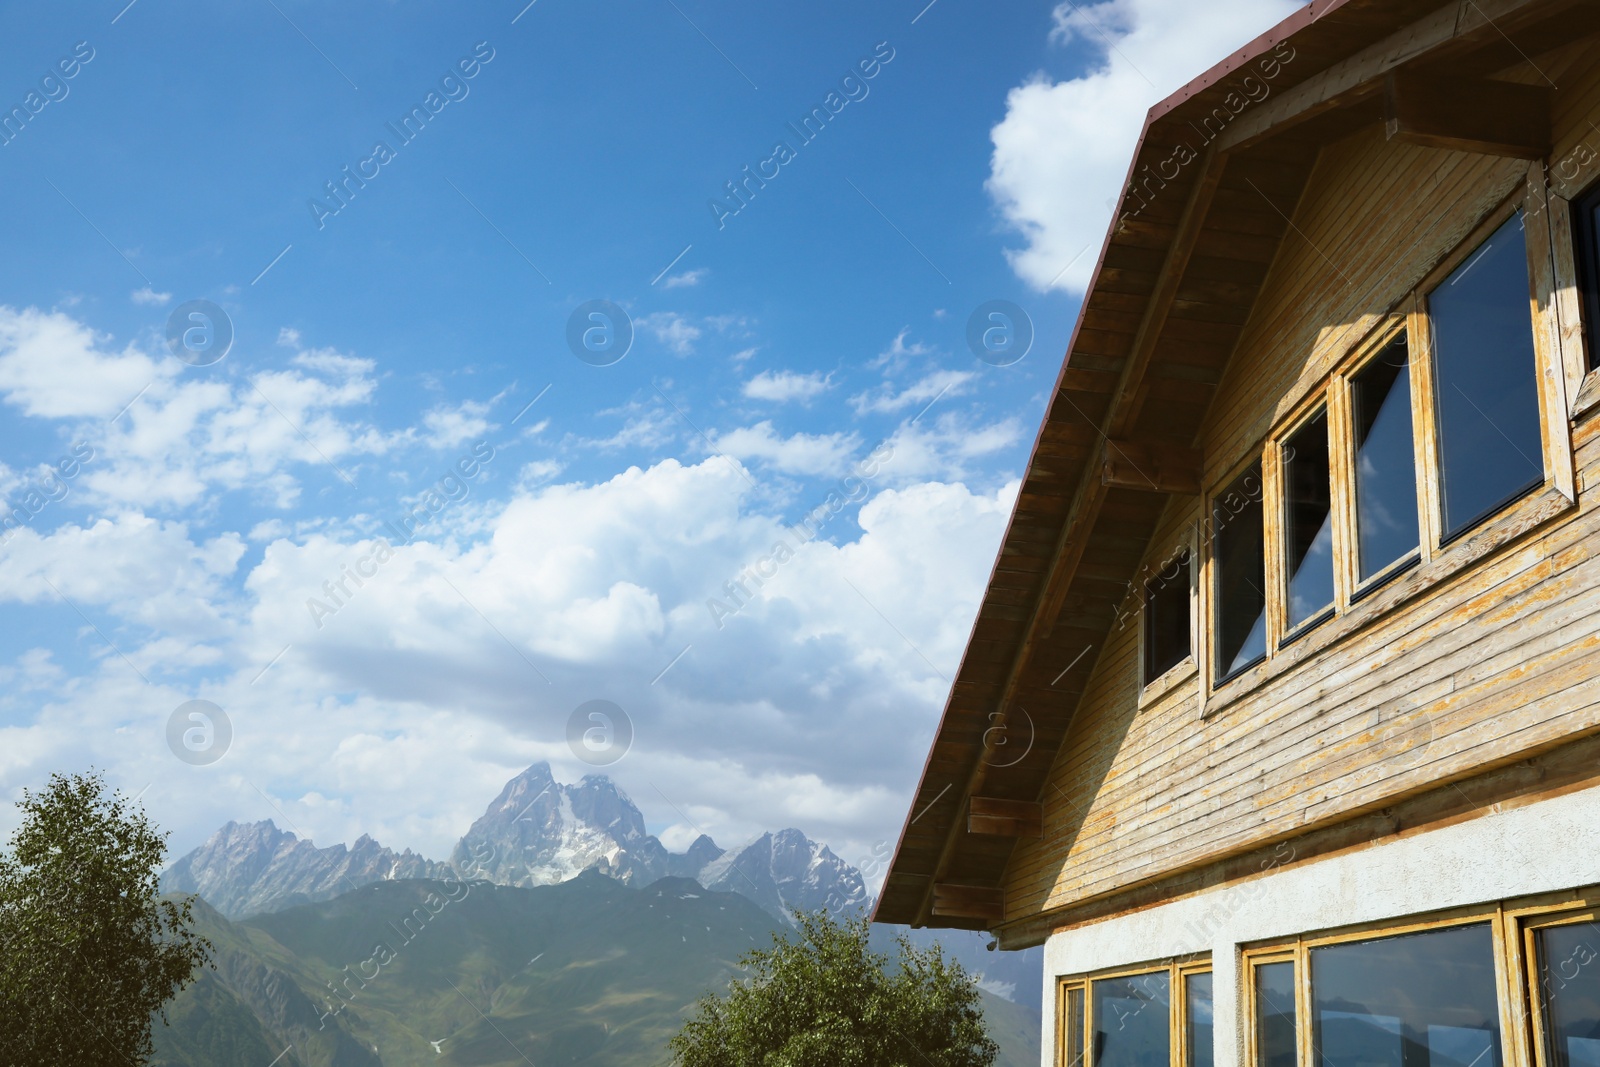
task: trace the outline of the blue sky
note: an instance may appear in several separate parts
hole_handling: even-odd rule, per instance
[[[0,104],[23,108],[0,152],[9,205],[0,220],[0,490],[26,520],[0,550],[0,784],[12,798],[53,771],[95,766],[143,800],[185,851],[227,819],[271,818],[326,845],[364,833],[439,857],[513,772],[544,758],[567,780],[589,770],[567,744],[568,717],[586,699],[611,699],[634,721],[633,748],[608,769],[680,848],[702,829],[724,842],[794,824],[853,859],[896,833],[959,656],[1145,107],[1293,9],[1279,0],[1198,13],[1167,0],[979,5],[956,0],[767,10],[704,0],[435,4],[139,1],[11,7],[0,14]],[[979,359],[966,342],[973,310],[997,299],[1023,308],[1036,338],[1026,358],[1006,367]],[[221,361],[193,367],[169,353],[168,317],[194,299],[222,308],[235,337]],[[191,698],[223,707],[234,735],[222,759],[194,767],[167,748],[169,716]],[[609,367],[579,360],[566,341],[573,310],[596,299],[624,308],[636,339]],[[429,516],[411,544],[371,563],[387,520],[420,504]],[[777,171],[730,214],[745,166]],[[840,493],[809,540],[785,531]],[[790,127],[818,107],[832,116],[809,142]],[[758,564],[772,575],[737,598],[727,585]],[[395,129],[415,105],[430,117],[408,142]],[[324,185],[361,173],[336,203]],[[369,578],[326,593],[358,564]]]

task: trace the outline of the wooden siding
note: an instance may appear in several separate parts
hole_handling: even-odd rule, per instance
[[[1103,897],[1374,811],[1447,782],[1528,758],[1600,728],[1600,419],[1574,427],[1578,506],[1555,500],[1539,512],[1540,523],[1447,575],[1415,580],[1361,628],[1238,694],[1221,689],[1202,710],[1200,671],[1140,707],[1137,624],[1113,627],[1100,650],[1042,794],[1044,837],[1015,843],[1003,881],[1008,922]],[[1374,125],[1322,149],[1306,188],[1223,372],[1197,330],[1192,437],[1184,441],[1167,405],[1159,411],[1167,432],[1148,425],[1134,435],[1192,443],[1205,454],[1205,484],[1215,487],[1389,314],[1524,179],[1525,162],[1393,143]],[[1598,168],[1570,178],[1555,165],[1582,157],[1584,142],[1600,157],[1600,74],[1592,39],[1534,61],[1557,81],[1551,178],[1556,192],[1570,194]],[[1148,538],[1126,546],[1154,568],[1190,537],[1202,514],[1201,498],[1172,497]]]

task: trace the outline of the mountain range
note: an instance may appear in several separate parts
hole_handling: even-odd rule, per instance
[[[156,1067],[216,1067],[238,1063],[277,1063],[279,1067],[394,1067],[412,1064],[584,1063],[599,1067],[639,1067],[665,1061],[665,1043],[699,995],[724,989],[738,972],[737,957],[791,925],[794,911],[826,907],[835,914],[862,914],[872,902],[861,872],[797,829],[778,830],[726,851],[703,833],[683,853],[672,852],[647,830],[640,810],[606,775],[592,774],[571,785],[555,781],[547,764],[537,763],[509,781],[443,861],[385,847],[370,837],[322,848],[269,822],[229,823],[163,873],[163,890],[196,895],[200,929],[217,947],[217,963],[169,1005],[170,1025],[158,1025]],[[972,932],[914,930],[914,944],[939,943],[980,980],[988,1022],[1007,1065],[1036,1062],[1043,954],[985,952],[987,938]],[[897,931],[875,926],[872,945],[882,952]]]
[[[863,909],[871,900],[860,871],[795,828],[769,833],[728,852],[703,834],[683,853],[672,853],[647,831],[639,808],[605,775],[592,774],[573,784],[555,782],[548,764],[540,762],[510,780],[457,844],[448,861],[432,861],[408,850],[398,853],[364,835],[348,850],[343,844],[320,848],[266,821],[246,824],[230,822],[200,846],[175,862],[162,877],[164,891],[198,894],[227,919],[237,919],[328,899],[376,882],[409,879],[476,878],[507,886],[557,885],[591,869],[629,885],[644,886],[665,877],[691,878],[707,889],[727,890],[745,896],[783,921],[795,910],[828,907],[835,912]]]

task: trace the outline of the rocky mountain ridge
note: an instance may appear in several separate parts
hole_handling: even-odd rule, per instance
[[[341,844],[322,849],[268,822],[226,824],[202,845],[175,862],[162,877],[164,890],[199,894],[230,921],[329,899],[371,883],[408,879],[482,879],[500,885],[531,887],[563,883],[590,869],[637,888],[667,877],[692,878],[708,889],[738,893],[785,922],[795,910],[827,906],[835,912],[865,907],[870,900],[860,871],[796,828],[767,834],[727,852],[703,834],[683,853],[671,852],[647,830],[640,809],[606,775],[592,774],[571,785],[556,782],[547,763],[537,763],[510,780],[458,843],[447,862],[436,862],[408,850],[397,853],[365,835],[350,849]]]

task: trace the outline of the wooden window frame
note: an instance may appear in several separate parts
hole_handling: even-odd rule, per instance
[[[1276,511],[1275,517],[1266,521],[1266,537],[1268,592],[1268,646],[1280,650],[1304,637],[1336,616],[1345,597],[1339,562],[1350,550],[1349,539],[1343,528],[1340,498],[1344,493],[1335,453],[1342,451],[1340,433],[1332,403],[1337,390],[1314,394],[1269,440],[1266,450],[1272,457],[1270,480],[1264,473],[1268,500],[1277,502],[1264,510]],[[1332,519],[1334,595],[1332,601],[1313,616],[1291,627],[1289,616],[1289,587],[1291,578],[1289,562],[1287,469],[1288,465],[1288,442],[1319,415],[1326,412],[1330,468],[1330,502]]]
[[[1203,680],[1202,696],[1214,693],[1226,687],[1230,695],[1251,690],[1265,676],[1274,652],[1272,625],[1273,576],[1271,562],[1272,533],[1270,529],[1272,508],[1268,507],[1266,496],[1272,483],[1268,468],[1272,450],[1263,442],[1237,460],[1202,498],[1200,532],[1197,538],[1198,606],[1196,658]],[[1215,508],[1218,501],[1252,465],[1261,465],[1261,487],[1264,533],[1267,555],[1264,575],[1267,587],[1267,630],[1266,653],[1258,662],[1227,676],[1219,671],[1215,662],[1217,596],[1216,591],[1217,572]],[[1208,701],[1201,699],[1203,713]]]
[[[1600,924],[1600,891],[1592,888],[1561,894],[1552,894],[1513,903],[1505,908],[1507,919],[1515,935],[1511,940],[1512,965],[1516,978],[1512,1011],[1520,1031],[1522,1057],[1516,1067],[1548,1067],[1543,998],[1539,988],[1537,936],[1541,930],[1584,922]],[[1589,966],[1600,967],[1600,959]]]
[[[1297,1067],[1314,1067],[1313,991],[1311,982],[1310,953],[1317,948],[1479,924],[1489,925],[1494,962],[1497,1005],[1500,1017],[1501,1061],[1504,1067],[1535,1067],[1524,1059],[1527,1015],[1519,1006],[1527,1003],[1520,929],[1517,914],[1502,901],[1416,916],[1381,920],[1342,928],[1336,931],[1302,935],[1247,947],[1241,954],[1241,975],[1244,979],[1241,997],[1247,1029],[1245,1067],[1260,1067],[1256,1030],[1255,969],[1262,964],[1292,961],[1295,966],[1296,1039]]]
[[[1570,202],[1562,201],[1567,221],[1563,234],[1552,217],[1552,230],[1558,246],[1564,242],[1572,251],[1575,287],[1579,319],[1587,328],[1584,332],[1589,335],[1583,368],[1585,373],[1600,368],[1600,338],[1593,337],[1593,332],[1600,327],[1600,231],[1593,223],[1594,210],[1600,209],[1600,182],[1595,182],[1575,196]],[[1561,242],[1561,236],[1568,236],[1569,240]],[[1557,198],[1552,196],[1552,209]]]
[[[1199,613],[1199,575],[1202,568],[1197,539],[1191,529],[1190,534],[1180,539],[1158,556],[1163,562],[1152,577],[1141,582],[1136,593],[1140,598],[1140,620],[1137,639],[1137,651],[1139,678],[1139,697],[1138,708],[1142,709],[1158,700],[1196,675],[1201,648],[1202,619]],[[1147,619],[1145,591],[1150,581],[1162,574],[1174,559],[1187,551],[1189,559],[1187,573],[1189,600],[1189,654],[1157,677],[1147,677]]]
[[[1195,656],[1200,675],[1200,716],[1209,717],[1503,547],[1576,506],[1576,473],[1572,431],[1574,381],[1584,381],[1600,407],[1600,374],[1589,377],[1580,331],[1572,328],[1577,283],[1571,240],[1558,240],[1572,228],[1565,201],[1548,192],[1543,163],[1534,162],[1507,193],[1419,277],[1415,284],[1337,359],[1321,379],[1291,398],[1264,439],[1229,468],[1202,498],[1202,519],[1209,529],[1215,499],[1251,464],[1261,463],[1266,554],[1267,604],[1267,651],[1263,660],[1231,676],[1221,676],[1210,652],[1215,624],[1214,535],[1201,539]],[[1445,542],[1440,488],[1442,472],[1435,403],[1435,363],[1427,295],[1518,211],[1522,214],[1529,281],[1529,305],[1544,474],[1543,483]],[[1358,583],[1350,380],[1401,329],[1407,334],[1418,501],[1419,545],[1416,562],[1398,561],[1365,583]],[[1286,632],[1287,586],[1282,451],[1285,441],[1325,404],[1328,412],[1334,522],[1335,596],[1332,614]]]
[[[1186,978],[1193,974],[1213,972],[1210,954],[1196,954],[1162,962],[1149,962],[1068,976],[1058,977],[1056,985],[1056,1016],[1054,1028],[1054,1061],[1057,1067],[1074,1067],[1067,1060],[1068,1044],[1066,1032],[1068,993],[1073,990],[1082,990],[1084,1002],[1083,1033],[1079,1035],[1079,1045],[1083,1050],[1083,1063],[1078,1067],[1093,1067],[1093,1050],[1090,1038],[1094,1032],[1094,983],[1108,980],[1166,973],[1169,981],[1169,1067],[1191,1067],[1188,1063]]]

